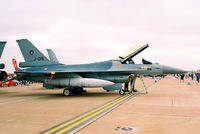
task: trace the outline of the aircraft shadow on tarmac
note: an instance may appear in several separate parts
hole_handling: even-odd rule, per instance
[[[86,94],[74,94],[71,96],[67,96],[67,97],[58,92],[59,93],[55,92],[57,93],[29,93],[17,94],[13,94],[8,97],[40,97],[37,99],[49,99],[64,98],[88,98],[92,97],[90,98],[95,97],[95,98],[97,97],[101,98],[108,97],[117,96],[115,97],[119,96],[117,92],[108,92],[110,93],[104,92],[89,92]]]
[[[19,92],[14,92],[8,91],[10,92],[4,91],[0,91],[0,95],[4,95],[9,94],[9,95],[18,93]]]

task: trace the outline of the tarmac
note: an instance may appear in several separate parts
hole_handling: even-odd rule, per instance
[[[32,84],[28,86],[6,87],[0,88],[0,134],[31,134],[44,133],[55,128],[61,126],[66,128],[52,133],[61,133],[61,131],[66,129],[72,126],[63,126],[69,122],[74,120],[78,121],[72,125],[76,127],[71,131],[63,131],[62,133],[92,134],[111,134],[115,133],[152,134],[186,134],[190,133],[195,134],[200,134],[200,85],[194,81],[191,81],[191,85],[187,85],[187,81],[183,83],[173,77],[169,76],[155,83],[153,79],[149,78],[145,78],[145,83],[148,87],[148,94],[141,93],[137,94],[127,94],[124,96],[120,96],[117,91],[111,92],[107,92],[99,88],[91,89],[87,89],[87,94],[81,95],[73,95],[68,97],[62,96],[62,90],[57,89],[55,90],[49,90],[43,89],[41,84]],[[138,78],[135,87],[141,91],[142,87],[140,80]],[[95,117],[85,123],[82,122],[90,118],[88,117]],[[82,119],[79,117],[85,117]]]

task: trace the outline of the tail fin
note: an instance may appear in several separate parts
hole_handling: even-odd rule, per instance
[[[50,65],[59,64],[57,63],[52,61],[48,61],[50,60],[42,54],[33,44],[26,39],[20,39],[22,40],[17,40],[17,42],[24,58],[25,62],[20,62],[19,65],[21,67],[26,67],[39,66]]]
[[[0,56],[1,58],[2,53],[6,43],[8,42],[5,41],[0,41]]]
[[[30,62],[45,61],[49,61],[34,45],[26,39],[20,39],[22,40],[17,40],[17,42],[19,46],[25,60],[25,62]]]
[[[47,49],[47,50],[49,57],[50,61],[56,62],[59,63],[59,62],[56,56],[55,55],[55,54],[52,49]]]

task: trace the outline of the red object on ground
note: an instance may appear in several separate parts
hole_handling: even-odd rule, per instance
[[[18,86],[19,82],[16,80],[11,80],[14,76],[14,74],[12,73],[8,73],[7,80],[10,80],[8,81],[0,81],[0,87],[9,86],[13,85],[14,86]]]
[[[18,81],[17,81],[13,80],[15,81],[11,81],[3,82],[5,81],[0,81],[0,86],[2,87],[6,86],[10,86],[13,85],[14,86],[18,86],[19,82],[18,84]]]

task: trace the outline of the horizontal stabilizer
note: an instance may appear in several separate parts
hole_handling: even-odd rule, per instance
[[[33,67],[40,66],[53,65],[58,65],[58,63],[53,62],[49,61],[45,61],[41,62],[43,61],[39,61],[37,62],[19,62],[19,67],[23,68],[28,67]]]

